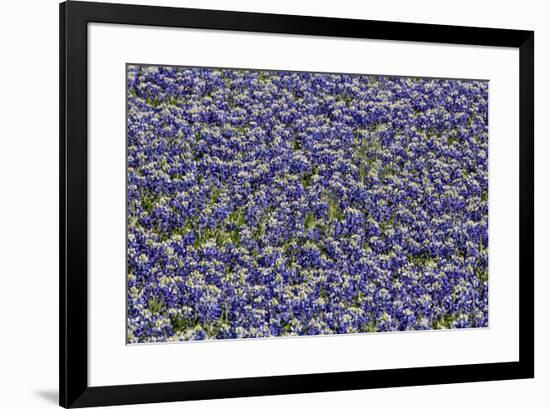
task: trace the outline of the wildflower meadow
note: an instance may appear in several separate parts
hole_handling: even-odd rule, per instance
[[[486,327],[488,323],[488,81],[398,77],[370,75],[139,65],[127,65],[127,341],[132,343],[337,334]]]

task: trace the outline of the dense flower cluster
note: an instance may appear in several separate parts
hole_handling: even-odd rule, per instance
[[[127,175],[128,237],[127,260],[128,339],[130,343],[454,328],[483,327],[488,325],[488,89],[487,82],[356,75],[130,65],[128,69]]]

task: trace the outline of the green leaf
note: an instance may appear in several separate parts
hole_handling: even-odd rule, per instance
[[[164,308],[164,306],[161,300],[159,300],[155,297],[152,298],[147,301],[148,307],[148,308],[153,314],[160,313]]]
[[[304,222],[304,227],[307,231],[308,230],[314,227],[315,223],[315,217],[313,213],[312,212],[308,212],[306,215]]]

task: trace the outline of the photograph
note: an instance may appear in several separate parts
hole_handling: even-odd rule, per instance
[[[336,335],[379,332],[485,328],[489,326],[488,211],[489,81],[483,80],[177,66],[129,63],[126,67],[127,125],[127,340],[128,344],[296,336]]]
[[[58,4],[55,38],[58,43],[56,81],[48,81],[43,65],[17,64],[27,75],[9,75],[7,84],[55,85],[60,105],[38,104],[34,95],[48,101],[53,92],[18,92],[19,98],[5,102],[21,111],[8,140],[15,139],[30,125],[42,139],[43,114],[58,125],[56,186],[48,187],[39,181],[52,154],[41,148],[39,159],[27,156],[29,148],[9,150],[15,162],[6,173],[23,185],[32,199],[10,194],[5,202],[25,208],[24,217],[7,217],[16,223],[19,235],[6,235],[26,256],[12,257],[17,267],[35,261],[37,274],[43,274],[39,247],[46,245],[58,258],[57,289],[32,279],[38,292],[56,301],[58,321],[54,337],[41,329],[46,304],[15,315],[27,328],[12,337],[29,339],[24,349],[34,351],[37,336],[55,345],[59,354],[40,353],[58,360],[58,387],[41,393],[64,408],[163,403],[223,399],[222,405],[265,407],[357,406],[357,402],[413,407],[449,403],[450,407],[534,405],[535,347],[535,211],[535,156],[546,152],[543,145],[535,151],[535,65],[535,30],[546,31],[543,21],[530,24],[526,10],[494,14],[494,7],[477,4],[438,14],[432,5],[330,4],[332,11],[280,0],[271,6],[238,7],[213,0],[192,4],[120,4],[71,0]],[[46,210],[50,204],[57,212],[54,229],[40,228],[37,220],[49,221]],[[9,304],[18,307],[34,295],[14,291],[20,284],[7,286],[17,299]],[[27,178],[18,177],[29,162],[38,164]],[[45,200],[45,190],[55,192],[57,200]],[[44,238],[45,233],[57,230],[58,240]],[[28,278],[8,268],[8,277]],[[542,92],[536,109],[547,106]]]

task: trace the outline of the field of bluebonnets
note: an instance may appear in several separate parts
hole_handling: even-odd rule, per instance
[[[192,340],[483,327],[488,325],[488,83],[480,81],[448,80],[357,75],[129,65],[127,75],[128,110],[127,137],[127,215],[128,237],[127,259],[128,343]]]

